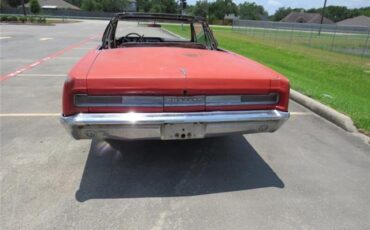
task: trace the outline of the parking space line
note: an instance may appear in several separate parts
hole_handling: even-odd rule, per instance
[[[78,47],[74,49],[79,50],[91,50],[97,48],[95,47],[85,47],[87,48],[83,47]]]
[[[38,73],[33,74],[29,74],[23,73],[24,74],[20,74],[17,76],[34,77],[38,77],[36,76],[45,77],[65,77],[68,75],[66,74],[36,74]]]
[[[2,113],[1,115],[0,113],[0,117],[56,117],[60,116],[60,113]]]
[[[59,56],[61,57],[57,57],[57,59],[63,59],[67,60],[74,59],[79,59],[82,57],[67,57]]]
[[[302,116],[313,115],[313,113],[307,112],[290,112],[290,115],[293,116]]]
[[[12,77],[14,77],[20,74],[25,71],[29,70],[49,60],[60,56],[66,52],[75,48],[78,47],[82,46],[91,41],[94,39],[99,37],[99,35],[94,35],[96,36],[91,36],[75,44],[69,46],[63,49],[49,55],[33,63],[20,68],[20,69],[17,70],[7,74],[4,76],[0,76],[0,82],[4,81]]]
[[[43,41],[52,40],[53,38],[48,37],[44,37],[39,39],[41,41]]]
[[[6,39],[10,39],[12,37],[8,36],[2,36],[1,38],[0,36],[0,40]]]

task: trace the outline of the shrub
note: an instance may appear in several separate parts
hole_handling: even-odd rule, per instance
[[[33,16],[29,16],[28,19],[28,21],[32,23],[33,22],[35,21],[35,17]]]
[[[27,17],[23,16],[21,16],[17,19],[21,22],[24,23],[27,21]]]
[[[9,21],[13,22],[17,22],[18,20],[19,19],[15,16],[10,16],[8,20]]]
[[[37,22],[40,23],[46,23],[46,18],[44,17],[37,17]]]
[[[9,16],[7,15],[1,15],[0,20],[1,21],[8,21],[9,20]]]
[[[35,14],[39,14],[41,12],[41,8],[39,3],[38,0],[31,0],[30,3],[30,11]]]

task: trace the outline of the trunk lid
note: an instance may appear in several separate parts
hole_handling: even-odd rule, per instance
[[[251,60],[229,52],[185,48],[165,47],[136,47],[134,48],[122,48],[106,50],[101,51],[91,68],[87,77],[87,83],[88,93],[94,95],[102,94],[109,95],[115,94],[164,95],[168,95],[231,94],[257,94],[268,93],[271,79],[275,79],[278,75],[273,71]]]

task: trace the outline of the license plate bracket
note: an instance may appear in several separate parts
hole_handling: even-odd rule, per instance
[[[163,124],[161,127],[161,139],[164,140],[180,140],[193,139],[197,139],[204,138],[205,133],[206,129],[206,125],[201,123],[187,123],[185,124]]]

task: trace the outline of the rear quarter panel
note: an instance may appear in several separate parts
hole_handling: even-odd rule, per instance
[[[99,50],[95,49],[90,51],[83,57],[77,62],[68,74],[67,78],[64,84],[63,93],[63,104],[62,102],[63,110],[63,115],[67,116],[76,113],[76,109],[73,104],[73,98],[75,94],[87,94],[87,84],[86,79],[89,71],[92,65],[99,54]],[[87,112],[87,108],[82,108],[77,112]]]

